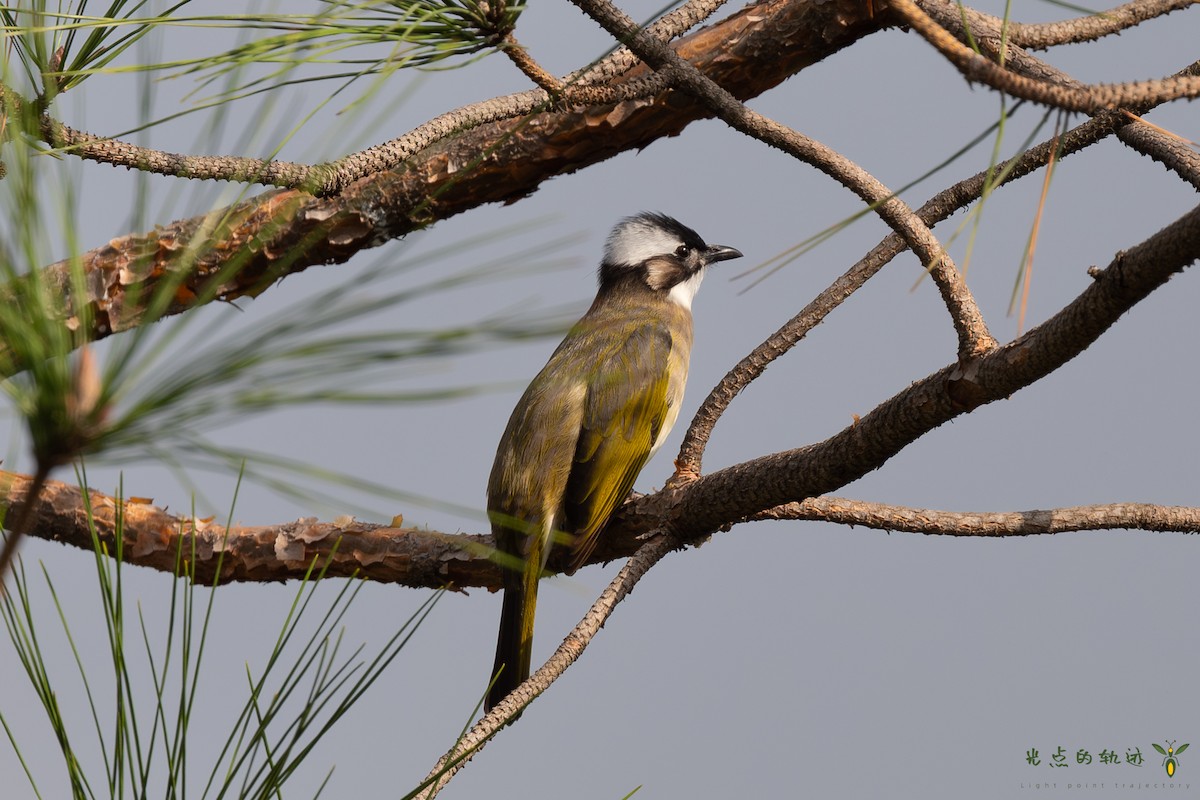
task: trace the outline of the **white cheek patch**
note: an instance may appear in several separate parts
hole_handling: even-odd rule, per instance
[[[662,228],[639,219],[635,219],[619,226],[610,236],[605,246],[605,261],[610,264],[631,266],[639,264],[651,258],[672,253],[683,243],[676,235],[666,232]]]
[[[700,269],[687,279],[671,288],[668,294],[669,299],[683,308],[690,311],[693,299],[700,286],[705,270]]]

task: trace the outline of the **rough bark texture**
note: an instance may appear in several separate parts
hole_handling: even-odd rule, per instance
[[[220,582],[285,580],[302,577],[311,565],[331,576],[357,576],[418,587],[483,586],[493,590],[500,587],[500,570],[485,557],[491,550],[491,536],[450,535],[410,528],[394,528],[352,520],[324,523],[308,518],[273,526],[236,526],[228,529],[212,520],[176,516],[143,500],[118,500],[93,490],[86,499],[78,487],[49,480],[36,501],[35,515],[39,527],[32,535],[89,550],[93,549],[92,530],[88,523],[88,508],[92,513],[95,534],[110,553],[117,553],[117,530],[122,530],[123,561],[167,572],[189,574],[199,583],[210,585],[219,574]],[[27,476],[0,472],[0,490],[13,501],[9,513],[18,513],[31,481]]]
[[[642,148],[663,137],[676,135],[693,121],[711,115],[689,96],[670,90],[652,98],[564,113],[546,113],[472,129],[421,151],[401,169],[386,171],[360,181],[338,196],[320,198],[295,190],[269,191],[253,199],[203,216],[178,221],[150,232],[119,237],[81,256],[87,279],[94,336],[98,338],[139,324],[143,312],[141,302],[165,276],[188,270],[169,313],[178,313],[202,299],[255,296],[281,276],[315,265],[345,262],[358,252],[485,203],[512,202],[535,191],[547,179],[584,168],[622,152]],[[740,99],[757,96],[807,66],[883,27],[882,21],[869,15],[869,6],[846,0],[820,3],[803,0],[764,0],[674,43],[677,51]],[[53,280],[69,297],[66,262],[48,267]],[[643,66],[630,71],[623,80],[634,80],[647,74]]]

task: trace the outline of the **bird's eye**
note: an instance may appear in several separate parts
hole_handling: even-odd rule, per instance
[[[686,257],[689,251],[689,247],[685,244],[681,244],[676,248],[675,253],[676,256],[681,258]]]

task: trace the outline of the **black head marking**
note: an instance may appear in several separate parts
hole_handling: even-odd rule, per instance
[[[602,289],[623,285],[668,294],[673,301],[689,309],[706,267],[713,262],[742,256],[736,249],[722,246],[709,246],[693,229],[662,213],[644,212],[620,221],[614,228],[607,241],[599,276]]]
[[[615,226],[606,243],[604,258],[604,264],[613,267],[636,267],[657,256],[681,256],[680,247],[684,246],[690,249],[702,251],[707,247],[702,238],[691,228],[664,214],[652,212],[644,212],[622,220]]]

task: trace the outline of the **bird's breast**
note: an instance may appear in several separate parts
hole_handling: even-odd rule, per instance
[[[692,340],[692,320],[690,311],[671,302],[664,311],[668,315],[672,344],[668,362],[669,373],[667,397],[667,410],[660,429],[651,450],[651,456],[661,447],[677,421],[684,396],[689,369]]]

